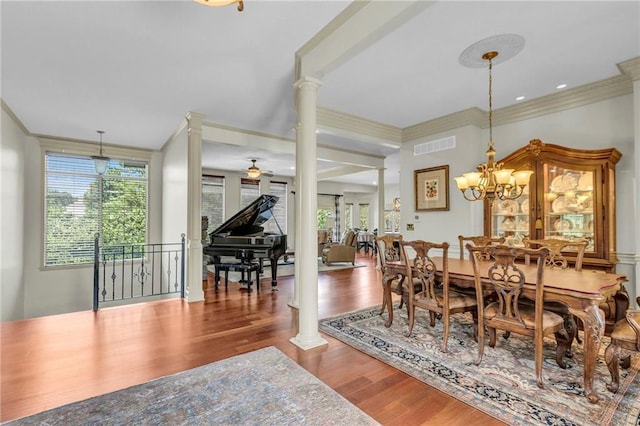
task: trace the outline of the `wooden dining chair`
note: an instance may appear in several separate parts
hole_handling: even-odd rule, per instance
[[[474,337],[477,336],[477,305],[475,297],[459,293],[451,289],[449,285],[448,256],[449,243],[445,242],[441,244],[419,240],[417,241],[401,241],[403,263],[406,268],[406,287],[408,287],[408,297],[409,327],[406,336],[410,336],[413,330],[416,308],[421,308],[429,311],[431,328],[435,326],[437,315],[442,317],[444,331],[443,335],[442,352],[448,352],[448,344],[450,315],[463,312],[471,312],[474,319]],[[442,270],[438,271],[429,253],[433,250],[441,250],[442,262]],[[436,279],[437,272],[441,272],[441,278]],[[414,255],[409,255],[408,246]]]
[[[544,336],[555,334],[557,344],[556,353],[556,363],[565,369],[563,358],[569,339],[564,329],[564,317],[550,311],[543,309],[544,291],[543,277],[545,260],[549,253],[549,249],[543,248],[535,250],[531,249],[511,247],[505,245],[478,247],[466,244],[473,266],[478,305],[478,357],[475,363],[479,365],[482,360],[484,349],[484,326],[489,330],[489,347],[496,345],[496,330],[498,329],[527,336],[534,338],[536,384],[543,389],[542,370]],[[527,267],[515,262],[518,257],[522,257],[529,255],[536,259],[534,302],[533,306],[520,304],[525,288],[525,275],[523,268]],[[495,292],[496,300],[484,306],[483,295],[483,280],[488,280]],[[482,258],[491,258],[484,262]]]
[[[391,301],[387,299],[387,294],[384,289],[386,283],[391,286],[391,291],[401,295],[400,308],[403,306],[402,287],[402,283],[404,279],[404,275],[393,272],[386,267],[387,262],[397,262],[401,260],[401,251],[400,244],[403,235],[397,234],[379,236],[375,239],[380,267],[382,275],[383,302],[380,315],[384,313],[387,302],[391,307]]]
[[[483,235],[479,236],[466,236],[458,235],[459,245],[459,249],[460,259],[464,261],[465,244],[466,240],[476,246],[483,247],[489,245],[497,245],[505,243],[505,237],[488,237]]]
[[[607,386],[608,390],[615,393],[619,387],[619,367],[622,351],[631,351],[640,352],[640,309],[636,310],[627,310],[625,314],[625,318],[616,323],[610,337],[611,341],[605,351],[605,360],[611,376],[611,381]],[[637,297],[637,302],[640,307],[640,297]],[[627,364],[631,360],[625,356]],[[628,368],[629,365],[624,366]]]
[[[577,271],[581,271],[585,252],[590,241],[584,239],[576,240],[554,239],[548,239],[524,239],[523,243],[526,248],[549,248],[549,254],[545,260],[545,267],[561,269],[568,269],[570,266],[570,260],[563,252],[571,251],[576,254],[573,263],[573,268]],[[578,318],[571,314],[567,306],[559,302],[549,302],[544,304],[546,309],[562,315],[565,321],[565,328],[569,337],[569,344],[566,354],[570,359],[573,355],[571,347],[574,340],[581,343],[578,333],[578,328],[577,324]],[[525,256],[525,264],[530,264],[530,256]]]

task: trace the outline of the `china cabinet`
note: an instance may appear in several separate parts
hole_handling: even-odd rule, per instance
[[[617,263],[616,249],[615,184],[615,165],[623,155],[614,148],[594,150],[574,149],[546,143],[536,139],[502,159],[503,168],[526,169],[535,171],[520,197],[510,200],[485,201],[484,235],[495,237],[505,237],[508,244],[522,247],[524,238],[539,239],[558,238],[568,240],[588,240],[583,266],[612,271]],[[571,250],[563,254],[571,259]]]

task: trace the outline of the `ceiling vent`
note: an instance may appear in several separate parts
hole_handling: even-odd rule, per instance
[[[436,140],[415,145],[414,148],[414,156],[422,155],[455,148],[456,146],[456,136],[451,136],[446,138]]]

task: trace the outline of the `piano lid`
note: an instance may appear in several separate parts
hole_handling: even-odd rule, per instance
[[[271,218],[273,214],[271,209],[275,206],[279,198],[273,195],[261,195],[249,205],[241,210],[215,230],[209,234],[211,236],[218,235],[247,236],[261,233],[263,230],[262,224]]]

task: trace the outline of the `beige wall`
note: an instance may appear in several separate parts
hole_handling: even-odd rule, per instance
[[[0,209],[0,322],[22,318],[24,313],[24,242],[23,238],[25,206],[25,147],[29,143],[29,139],[6,111],[2,109],[1,124],[0,162],[1,160],[0,191],[2,198]]]
[[[540,139],[544,142],[581,149],[616,148],[624,155],[616,168],[617,249],[620,260],[617,271],[629,277],[628,291],[635,297],[636,291],[634,229],[635,217],[640,213],[634,210],[634,152],[640,141],[634,143],[634,111],[632,95],[625,95],[571,109],[493,128],[493,135],[498,160],[525,145],[532,139]],[[413,157],[413,146],[426,140],[414,141],[403,146],[401,153],[401,164],[408,164],[407,171],[448,164],[450,168],[450,212],[415,212],[414,207],[414,186],[412,173],[401,173],[402,225],[401,233],[408,239],[422,239],[451,242],[451,252],[458,252],[457,234],[474,235],[483,233],[483,211],[481,202],[465,201],[452,178],[474,169],[479,163],[485,162],[488,137],[488,129],[480,129],[474,126],[468,126],[435,135],[427,140],[456,135],[456,149]],[[413,223],[415,231],[407,231],[406,223]]]

